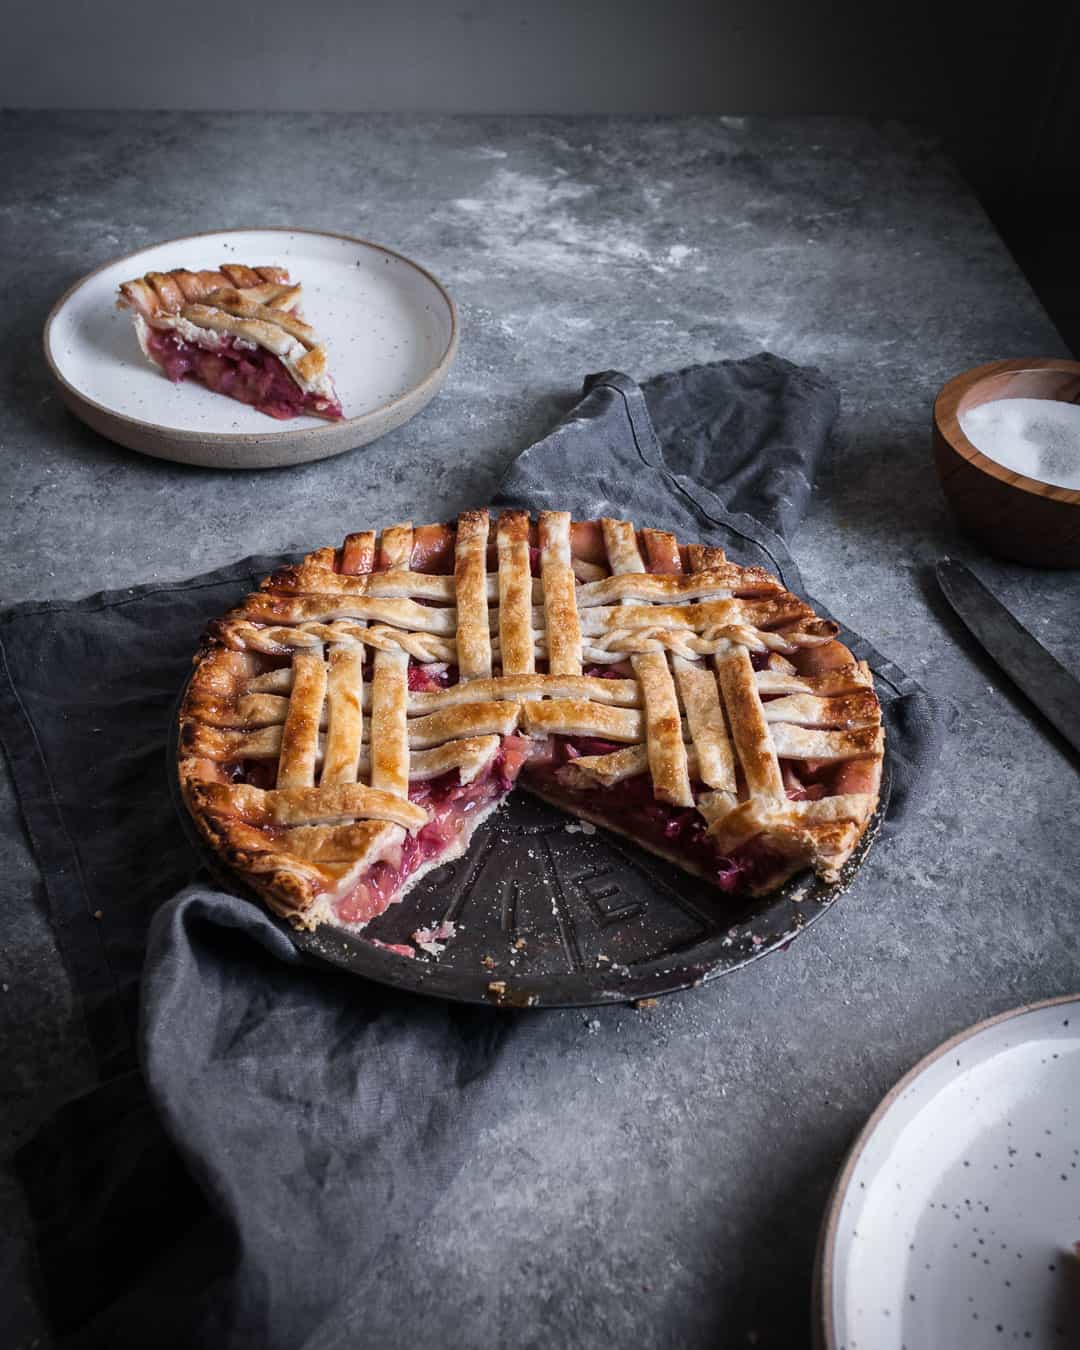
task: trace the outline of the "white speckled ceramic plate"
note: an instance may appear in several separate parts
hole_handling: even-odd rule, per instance
[[[887,1095],[857,1140],[835,1188],[819,1248],[815,1318],[818,1343],[835,1350],[976,1350],[1018,1345],[1028,1350],[1063,1350],[1080,1342],[1080,1264],[1073,1247],[1080,1239],[1080,995],[1005,1012],[954,1037],[921,1062]]]
[[[307,462],[363,445],[399,426],[420,411],[441,388],[457,350],[457,311],[447,291],[429,272],[399,253],[354,237],[295,229],[249,229],[207,233],[164,242],[104,265],[73,286],[55,306],[46,323],[44,338],[46,358],[70,409],[91,427],[122,445],[150,455],[219,468],[264,468]],[[347,419],[338,423],[303,417],[283,422],[187,381],[173,385],[140,353],[130,315],[114,308],[119,283],[152,270],[211,268],[225,261],[284,266],[303,287],[302,311],[327,344],[331,370]]]

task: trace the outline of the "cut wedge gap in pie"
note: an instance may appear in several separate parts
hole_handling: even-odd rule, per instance
[[[869,668],[836,639],[837,629],[763,569],[732,564],[721,551],[617,520],[574,522],[568,514],[471,511],[454,524],[361,531],[284,569],[209,628],[181,709],[179,774],[187,805],[203,836],[226,864],[278,912],[299,926],[364,927],[437,866],[465,854],[476,829],[518,784],[570,815],[618,833],[715,887],[719,895],[762,896],[806,868],[833,882],[869,824],[878,801],[883,751],[881,713]]]
[[[276,266],[250,267],[226,262],[218,270],[154,272],[121,284],[118,307],[130,309],[142,352],[175,384],[187,378],[209,389],[249,405],[280,421],[303,415],[341,421],[343,412],[328,370],[327,351],[313,328],[299,316],[300,284],[291,282],[287,270]]]

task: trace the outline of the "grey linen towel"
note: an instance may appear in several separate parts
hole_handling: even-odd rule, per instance
[[[201,875],[176,819],[166,779],[165,744],[173,704],[201,629],[282,560],[265,557],[174,585],[156,585],[65,604],[19,606],[0,617],[0,726],[60,947],[80,993],[102,1084],[67,1106],[20,1152],[20,1169],[36,1228],[43,1290],[61,1345],[110,1347],[318,1348],[458,1344],[442,1291],[425,1282],[422,1252],[444,1190],[502,1117],[549,1110],[570,1033],[565,1018],[442,1004],[382,988],[304,961],[282,929],[255,906],[214,889]],[[728,549],[738,561],[764,564],[800,593],[801,581],[784,539],[802,516],[837,410],[837,391],[821,375],[766,355],[661,375],[643,387],[614,372],[588,378],[582,398],[547,437],[515,460],[496,503],[571,509],[580,519],[606,514],[645,521]],[[875,671],[886,714],[893,787],[887,830],[896,830],[919,799],[940,745],[941,717],[927,694],[856,635],[842,637]],[[615,1157],[599,1163],[606,1186],[633,1185]],[[649,1030],[630,1027],[619,1046],[628,1055]],[[557,1286],[561,1245],[541,1254]]]

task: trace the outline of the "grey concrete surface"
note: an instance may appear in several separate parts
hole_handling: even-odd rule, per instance
[[[1073,180],[1075,130],[1080,121],[1080,30],[1072,0],[1040,0],[1038,24],[1022,6],[995,5],[992,17],[967,5],[931,3],[866,4],[864,0],[664,0],[522,0],[453,4],[440,0],[278,0],[188,0],[181,23],[163,39],[161,15],[140,0],[39,0],[9,7],[0,54],[0,99],[7,108],[136,110],[163,109],[470,114],[740,114],[787,116],[809,112],[909,120],[941,131],[953,156],[980,192],[992,200],[1059,191]]]
[[[504,465],[570,402],[584,372],[617,366],[638,377],[698,361],[766,349],[825,370],[840,386],[845,407],[835,449],[795,548],[811,593],[956,707],[955,726],[921,814],[902,838],[878,850],[848,898],[789,949],[646,1014],[624,1009],[559,1013],[565,1049],[558,1063],[538,1063],[522,1037],[521,1074],[551,1077],[551,1112],[542,1120],[508,1105],[440,1203],[408,1302],[426,1316],[455,1292],[455,1320],[412,1329],[411,1345],[798,1346],[806,1343],[812,1249],[826,1194],[846,1147],[888,1085],[945,1036],[994,1011],[1077,988],[1080,777],[1072,758],[975,648],[934,591],[928,568],[942,553],[968,559],[1063,662],[1080,673],[1080,584],[1076,573],[1050,574],[989,562],[953,531],[937,487],[929,447],[931,398],[955,371],[997,357],[1064,354],[1063,345],[986,218],[933,144],[901,128],[850,120],[386,118],[347,115],[5,114],[0,117],[3,399],[0,403],[0,595],[5,601],[71,595],[202,571],[242,554],[316,545],[390,518],[439,519],[486,498]],[[144,243],[200,229],[267,222],[351,231],[399,248],[433,269],[456,295],[465,325],[460,356],[444,392],[415,422],[363,451],[291,471],[224,474],[171,466],[108,445],[65,413],[38,352],[41,326],[52,301],[85,270]],[[6,781],[0,803],[0,1036],[9,1145],[90,1077],[76,1010],[37,902],[37,879]],[[15,1344],[29,1347],[42,1332],[24,1285]],[[15,1243],[4,1260],[17,1277],[26,1252]],[[8,1182],[0,1202],[17,1215],[18,1198]],[[389,1326],[370,1343],[396,1344]]]

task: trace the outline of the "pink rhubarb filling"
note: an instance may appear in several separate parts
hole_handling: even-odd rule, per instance
[[[344,923],[364,924],[381,914],[398,896],[404,883],[422,866],[444,856],[472,831],[475,814],[510,791],[529,752],[529,742],[515,736],[507,736],[490,765],[467,784],[460,783],[458,770],[454,770],[435,779],[410,783],[409,798],[430,810],[430,820],[414,835],[408,835],[393,855],[374,864],[347,894],[334,903],[335,914]]]
[[[608,754],[622,747],[615,743],[592,737],[553,737],[545,749],[521,737],[506,736],[494,761],[470,783],[461,784],[456,770],[429,781],[411,783],[409,798],[427,807],[432,817],[415,835],[408,835],[390,856],[374,864],[354,886],[334,903],[335,916],[343,923],[366,924],[384,912],[399,896],[403,886],[421,867],[448,854],[471,830],[476,813],[509,792],[532,754],[536,756],[526,769],[526,776],[571,808],[576,804],[588,814],[666,852],[681,857],[724,893],[745,892],[764,885],[788,866],[785,859],[754,839],[728,855],[721,852],[708,834],[704,820],[696,810],[669,805],[654,799],[650,775],[643,773],[607,789],[577,790],[568,788],[556,778],[557,769],[578,756]],[[816,784],[804,789],[795,782],[787,789],[789,797],[816,796],[821,789]],[[439,687],[441,672],[433,672],[412,687]]]
[[[408,689],[415,692],[432,692],[449,687],[458,682],[458,667],[444,663],[435,663],[427,665],[410,666],[407,675]]]
[[[582,812],[664,852],[680,857],[724,894],[745,893],[764,887],[789,867],[786,859],[755,838],[727,855],[717,848],[699,811],[655,800],[650,774],[643,772],[608,788],[580,789],[569,787],[557,777],[559,768],[579,757],[605,755],[625,747],[603,738],[555,736],[544,742],[507,735],[492,762],[469,783],[463,784],[456,769],[431,780],[410,782],[409,798],[429,809],[429,821],[373,866],[342,896],[332,902],[335,915],[343,924],[366,925],[399,899],[404,885],[420,868],[453,852],[471,833],[477,813],[509,793],[524,768],[526,778],[572,810],[577,805]],[[805,782],[788,760],[780,761],[787,796],[793,800],[818,799],[827,788],[802,764]],[[409,688],[420,691],[444,688],[456,681],[456,667],[439,664],[409,668]],[[277,768],[269,761],[244,761],[236,765],[236,777],[257,786],[272,789]],[[695,796],[706,789],[699,783],[693,785]],[[608,674],[607,667],[588,674]]]
[[[654,799],[651,777],[645,772],[609,788],[571,789],[557,779],[558,768],[578,757],[611,753],[623,747],[616,743],[593,737],[552,737],[546,747],[516,736],[505,737],[493,763],[468,784],[461,784],[456,770],[429,781],[411,783],[409,798],[427,807],[432,818],[416,835],[408,835],[392,855],[374,864],[334,906],[336,917],[344,923],[367,924],[397,899],[406,881],[422,866],[448,854],[470,832],[476,812],[509,793],[527,761],[526,777],[572,809],[577,804],[583,812],[667,853],[679,856],[724,894],[743,893],[765,886],[789,866],[785,858],[755,839],[726,855],[709,836],[705,821],[695,809],[679,807]],[[820,782],[803,785],[785,761],[784,770],[786,793],[793,801],[817,797],[825,791]],[[443,687],[444,672],[430,668],[423,676],[410,670],[410,685],[414,688]]]
[[[655,799],[649,773],[634,776],[608,788],[578,789],[569,788],[556,777],[559,767],[581,756],[609,754],[623,748],[617,743],[591,737],[554,737],[550,755],[530,765],[527,774],[541,792],[547,790],[571,809],[576,804],[589,815],[669,854],[678,856],[707,877],[709,882],[725,893],[744,892],[763,885],[788,866],[784,859],[755,839],[729,854],[722,853],[708,833],[706,823],[696,809],[679,807]]]
[[[237,344],[234,338],[224,335],[214,349],[204,348],[172,333],[150,330],[147,337],[149,353],[168,378],[175,383],[190,378],[217,392],[249,405],[278,420],[285,420],[300,415],[313,415],[329,420],[339,420],[344,416],[339,403],[304,391],[296,383],[278,358],[263,348]]]

